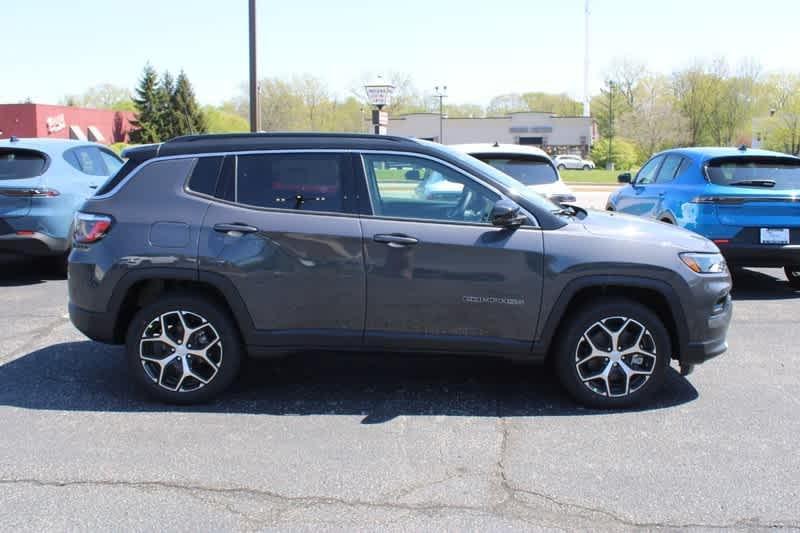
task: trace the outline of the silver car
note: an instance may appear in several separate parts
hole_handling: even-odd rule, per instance
[[[578,155],[560,155],[555,157],[554,161],[559,171],[560,170],[568,169],[579,170],[592,170],[596,168],[595,164],[592,160],[584,159]]]

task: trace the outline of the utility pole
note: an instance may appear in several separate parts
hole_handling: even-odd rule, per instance
[[[612,158],[613,152],[613,142],[615,134],[614,113],[615,82],[612,80],[608,80],[607,82],[608,90],[607,88],[608,98],[608,118],[609,122],[608,131],[608,145],[607,162],[606,166],[608,170],[614,170],[614,163]]]
[[[437,86],[435,88],[435,92],[434,97],[439,99],[439,122],[440,128],[439,143],[444,145],[443,130],[444,112],[443,101],[447,96],[447,85],[441,87]]]
[[[249,98],[250,132],[256,132],[260,130],[260,116],[258,86],[257,68],[256,21],[256,0],[249,0]]]
[[[590,117],[590,112],[589,80],[589,56],[590,52],[589,37],[590,5],[590,0],[585,0],[585,47],[584,70],[584,92],[583,113],[585,117]]]

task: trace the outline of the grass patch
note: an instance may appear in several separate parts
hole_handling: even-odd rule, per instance
[[[560,171],[562,179],[568,184],[572,183],[577,184],[593,184],[614,185],[618,184],[617,180],[617,176],[625,171],[613,171],[597,169],[585,171],[581,170],[565,170]]]

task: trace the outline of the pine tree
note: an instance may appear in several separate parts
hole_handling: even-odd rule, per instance
[[[161,110],[158,86],[158,76],[154,68],[148,63],[144,68],[133,102],[136,110],[136,119],[130,123],[133,128],[130,134],[131,142],[144,144],[157,142],[161,140],[159,128]]]
[[[197,134],[207,132],[207,124],[204,116],[197,102],[191,83],[183,70],[181,70],[177,78],[171,101],[171,108],[175,118],[175,131],[176,135]]]
[[[157,88],[158,100],[160,111],[158,122],[158,129],[161,140],[166,141],[178,135],[180,118],[177,114],[172,103],[175,90],[175,81],[171,73],[165,71]]]

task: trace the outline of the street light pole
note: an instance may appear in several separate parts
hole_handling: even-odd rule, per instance
[[[259,106],[257,72],[256,51],[256,0],[249,0],[249,100],[250,122],[250,132],[256,132],[260,130],[260,117]]]
[[[443,101],[447,96],[447,86],[442,86],[440,91],[440,86],[435,86],[435,92],[434,97],[439,99],[439,118],[440,128],[439,143],[444,145],[443,132],[443,119],[444,121]]]

